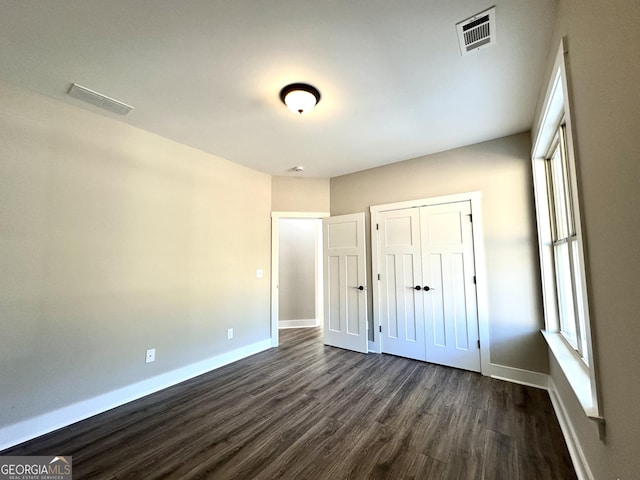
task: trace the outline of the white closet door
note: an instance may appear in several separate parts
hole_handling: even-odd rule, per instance
[[[379,216],[379,254],[381,302],[380,323],[382,327],[383,352],[421,360],[426,360],[422,295],[420,283],[422,278],[421,265],[420,220],[419,208],[406,209],[381,212]]]
[[[422,293],[424,298],[426,343],[426,361],[474,371],[480,371],[480,357],[474,258],[472,228],[471,205],[468,201],[423,207],[420,209],[423,276],[423,286]]]

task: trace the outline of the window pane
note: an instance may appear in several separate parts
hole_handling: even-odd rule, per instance
[[[566,128],[563,124],[560,129],[560,147],[563,179],[566,208],[566,221],[568,229],[567,235],[575,235],[575,226],[571,190],[569,182],[567,145],[566,142]]]
[[[556,239],[562,239],[568,237],[567,223],[568,225],[568,215],[566,193],[566,184],[564,174],[563,162],[560,145],[557,145],[550,160],[552,181],[553,199]]]
[[[547,199],[546,197],[547,202],[546,203],[548,214],[549,221],[552,241],[558,238],[556,226],[556,222],[554,205],[553,186],[551,167],[551,162],[549,158],[544,164],[545,166],[545,176]]]
[[[562,242],[554,245],[554,253],[556,269],[556,282],[558,297],[558,307],[560,319],[560,329],[570,343],[577,349],[577,333],[576,329],[573,293],[571,274],[571,265],[569,253],[569,246],[567,242]]]
[[[569,244],[572,257],[572,265],[575,293],[575,303],[577,307],[577,321],[579,329],[579,350],[583,358],[587,363],[589,362],[587,349],[586,346],[586,324],[584,304],[584,294],[582,286],[582,278],[579,260],[580,257],[577,246],[577,241],[576,237],[571,237]]]

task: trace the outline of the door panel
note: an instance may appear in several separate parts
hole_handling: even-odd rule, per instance
[[[368,349],[366,301],[366,277],[364,223],[364,213],[331,217],[323,220],[324,236],[325,299],[324,344],[366,353]]]
[[[466,302],[465,282],[464,280],[465,274],[464,263],[462,254],[452,254],[450,258],[451,264],[451,296],[453,307],[453,321],[455,336],[454,340],[456,348],[467,350],[471,347],[467,325],[468,312]]]
[[[340,327],[340,256],[332,256],[325,260],[325,297],[326,301],[325,308],[325,322],[329,322],[323,327],[327,330],[339,331]]]
[[[395,291],[396,287],[395,279],[397,274],[396,263],[396,255],[385,255],[385,261],[381,276],[383,280],[382,287],[384,291],[381,323],[386,327],[385,333],[387,337],[398,338],[398,324],[395,318],[397,311],[397,296]]]
[[[405,299],[415,304],[415,295],[412,287],[415,283],[414,279],[419,277],[415,270],[415,255],[407,254],[401,255],[402,265],[402,271],[404,278],[400,285],[406,286],[405,290],[406,294]],[[421,321],[419,308],[405,308],[405,320],[403,324],[405,328],[405,340],[408,342],[418,342],[422,341],[421,335],[422,329],[416,325]]]
[[[379,216],[379,246],[382,269],[380,273],[381,309],[382,342],[383,352],[425,361],[424,321],[421,293],[414,288],[421,280],[420,235],[420,218],[418,209],[405,209],[401,210],[381,212]]]
[[[474,278],[475,272],[470,201],[422,207],[420,211],[422,240],[423,274],[424,283],[431,289],[423,293],[425,305],[426,356],[427,361],[480,372],[480,352],[478,346],[479,336]]]
[[[359,257],[354,255],[345,256],[347,287],[346,291],[347,295],[347,305],[346,330],[348,335],[361,335],[366,329],[361,328],[360,321],[360,312],[361,310],[360,299],[365,297],[365,293],[358,290],[357,286],[365,284],[364,278],[361,283],[359,276]]]
[[[425,299],[425,315],[430,315],[431,318],[429,322],[433,332],[433,344],[440,346],[446,346],[446,328],[443,295],[444,291],[443,270],[443,259],[441,254],[431,254],[429,260],[428,266],[429,270],[429,281],[426,282],[430,289]],[[427,337],[429,336],[429,332],[427,332]]]

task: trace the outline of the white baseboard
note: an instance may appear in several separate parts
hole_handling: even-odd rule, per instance
[[[561,397],[558,393],[553,379],[549,376],[549,387],[548,389],[550,398],[564,437],[577,476],[579,480],[595,480],[586,460],[584,453],[577,438],[576,434]]]
[[[271,348],[272,344],[271,338],[189,365],[83,401],[4,427],[0,429],[0,450],[2,450],[64,427],[161,390],[189,379]]]
[[[542,373],[516,368],[491,363],[482,373],[496,379],[503,380],[532,387],[544,389],[548,389],[548,375]]]
[[[279,320],[278,325],[279,329],[298,328],[310,328],[319,326],[319,323],[317,319],[297,319],[295,320]]]

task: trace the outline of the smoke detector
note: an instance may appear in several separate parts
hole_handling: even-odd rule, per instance
[[[75,83],[73,83],[67,92],[70,96],[111,112],[121,115],[127,115],[134,107],[87,88]]]
[[[495,13],[495,6],[488,9],[456,24],[461,55],[467,55],[470,53],[495,44],[496,40]]]

